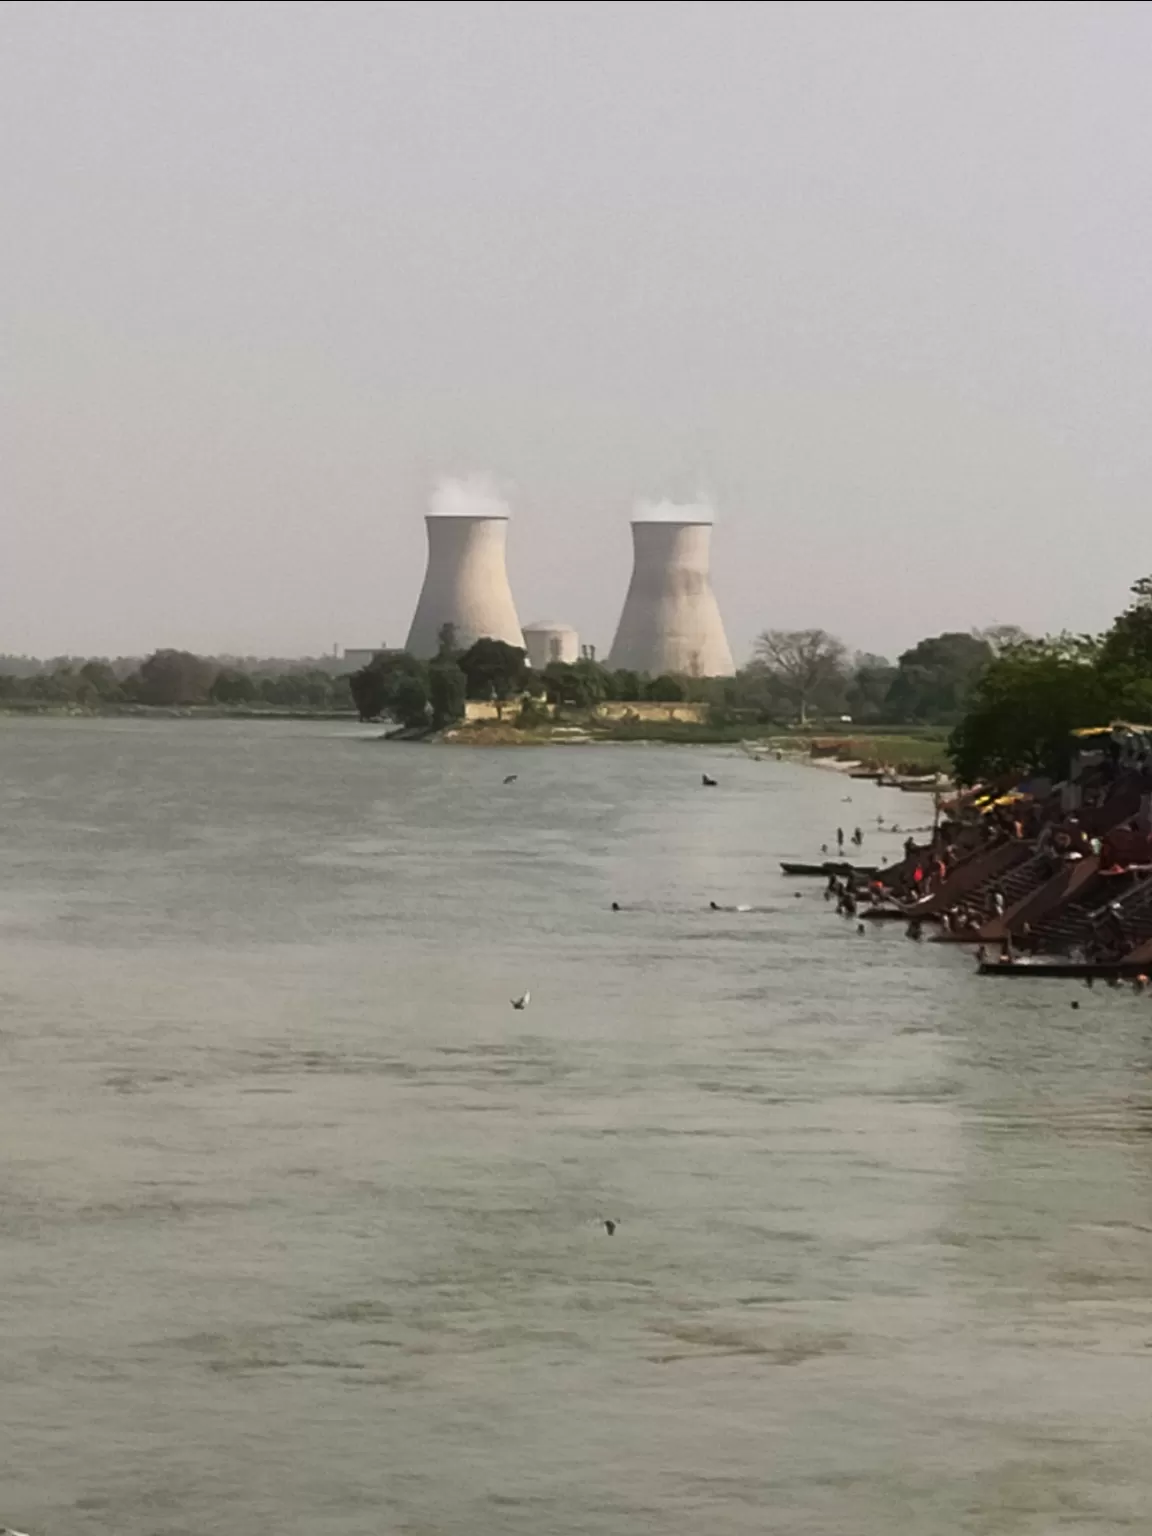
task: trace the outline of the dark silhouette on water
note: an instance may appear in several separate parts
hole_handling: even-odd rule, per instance
[[[503,781],[504,784],[509,784],[515,782],[519,778],[517,774],[513,773],[506,776]]]
[[[718,780],[706,774],[702,774],[702,785],[709,787],[714,787],[718,784]]]
[[[531,996],[530,991],[526,990],[524,994],[518,998],[511,999],[513,1008],[518,1011],[523,1011],[528,1005]]]
[[[610,1236],[614,1235],[618,1222],[612,1219],[605,1219],[603,1223],[608,1235]]]
[[[610,908],[614,911],[620,911],[621,909],[620,905],[617,901],[613,901]]]

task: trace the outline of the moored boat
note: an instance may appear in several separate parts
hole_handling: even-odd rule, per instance
[[[857,866],[845,861],[827,861],[816,863],[789,861],[781,861],[781,869],[785,874],[806,877],[826,877],[832,875],[856,875],[864,877],[870,877],[876,874],[879,866]]]

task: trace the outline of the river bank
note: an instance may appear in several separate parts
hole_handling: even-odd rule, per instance
[[[781,731],[778,725],[758,726],[746,721],[717,725],[709,722],[604,720],[594,717],[575,717],[560,722],[550,721],[523,727],[514,722],[482,721],[454,727],[438,737],[449,744],[479,747],[569,745],[591,742],[652,742],[670,745],[726,745],[743,747],[752,755],[779,754],[849,771],[853,769],[911,777],[949,772],[946,732],[907,734],[876,732],[842,737],[794,731]]]
[[[587,742],[746,747],[752,754],[776,753],[846,769],[853,767],[905,776],[948,772],[947,733],[940,731],[875,731],[845,735],[807,730],[783,730],[775,723],[663,720],[576,715],[524,725],[511,721],[485,720],[467,722],[443,731],[393,729],[386,732],[388,739],[480,747],[579,745]],[[33,701],[6,701],[0,705],[0,719],[115,719],[215,721],[301,721],[360,723],[355,711],[244,705],[153,705],[133,704],[81,705]]]

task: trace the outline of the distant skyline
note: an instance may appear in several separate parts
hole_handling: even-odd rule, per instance
[[[288,656],[404,640],[424,575],[424,512],[441,477],[481,476],[510,507],[509,570],[521,619],[551,612],[607,654],[631,571],[629,521],[638,503],[702,501],[716,510],[712,581],[738,661],[762,627],[825,626],[855,648],[893,656],[927,634],[1007,622],[1035,631],[1101,628],[1152,566],[1152,282],[1147,263],[1152,126],[1146,81],[1152,10],[1120,0],[928,3],[539,3],[223,0],[9,4],[0,8],[0,178],[6,215],[0,263],[0,653],[140,654],[166,644],[202,652]]]

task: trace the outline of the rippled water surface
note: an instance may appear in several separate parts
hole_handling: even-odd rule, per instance
[[[44,1536],[308,1533],[313,1536],[641,1536],[830,1536],[1064,1536],[1152,1530],[1152,1093],[1152,1002],[1125,993],[980,981],[961,952],[836,920],[816,887],[782,878],[778,858],[811,856],[836,825],[925,818],[924,802],[813,770],[716,751],[622,748],[486,751],[379,744],[354,726],[167,721],[0,721],[0,1520]],[[870,830],[865,853],[899,843]]]

